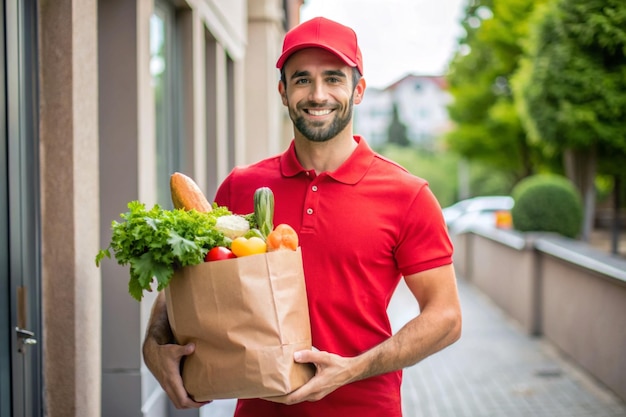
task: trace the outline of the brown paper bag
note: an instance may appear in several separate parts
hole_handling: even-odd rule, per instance
[[[195,401],[231,398],[255,398],[280,396],[295,390],[311,378],[314,372],[309,365],[295,363],[292,356],[296,350],[311,349],[311,334],[301,253],[300,248],[296,251],[279,251],[227,260],[208,262],[176,271],[166,291],[167,309],[171,327],[178,343],[183,344],[193,342],[196,346],[195,352],[185,359],[182,374],[185,388]]]

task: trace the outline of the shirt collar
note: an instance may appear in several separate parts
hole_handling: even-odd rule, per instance
[[[356,184],[366,173],[374,158],[374,153],[366,142],[361,136],[355,135],[354,139],[357,143],[357,147],[346,161],[335,171],[327,174],[337,181],[347,184]],[[306,171],[299,162],[296,155],[294,141],[292,140],[289,148],[282,154],[280,164],[282,174],[287,177],[293,177]]]

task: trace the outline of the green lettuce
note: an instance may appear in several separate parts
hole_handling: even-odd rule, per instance
[[[207,251],[216,246],[228,246],[229,240],[215,228],[216,219],[221,216],[233,214],[226,208],[215,206],[211,212],[201,213],[194,210],[186,211],[181,209],[165,210],[158,205],[149,210],[141,202],[133,201],[127,204],[129,211],[120,215],[122,221],[113,221],[111,239],[108,247],[99,251],[95,259],[97,267],[105,257],[111,258],[111,251],[120,265],[130,265],[130,279],[128,287],[130,295],[138,301],[142,299],[144,291],[151,291],[155,279],[159,292],[168,285],[176,268],[199,264],[203,262]]]

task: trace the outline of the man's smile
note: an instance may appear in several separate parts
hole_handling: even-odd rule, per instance
[[[333,111],[330,109],[317,109],[319,110],[313,109],[305,109],[305,112],[311,115],[316,116],[324,116],[329,114]]]

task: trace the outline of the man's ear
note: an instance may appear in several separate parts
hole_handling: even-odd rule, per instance
[[[362,101],[366,87],[366,82],[364,78],[360,78],[354,90],[353,95],[353,100],[354,104],[358,104]]]
[[[287,106],[288,101],[287,100],[285,84],[281,81],[283,80],[279,80],[278,85],[278,89],[283,105]]]

